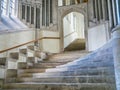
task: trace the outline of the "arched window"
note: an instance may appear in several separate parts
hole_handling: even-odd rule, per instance
[[[2,13],[1,11],[2,15],[7,15],[7,2],[8,4],[7,0],[2,0],[1,3],[1,9]]]
[[[1,11],[2,15],[7,15],[8,16],[15,15],[17,10],[17,0],[1,0]]]

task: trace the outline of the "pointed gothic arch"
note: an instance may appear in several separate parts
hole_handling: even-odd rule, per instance
[[[85,21],[84,29],[85,33],[84,31],[85,35],[86,43],[86,50],[88,50],[88,30],[87,32],[88,24],[87,9],[87,4],[86,3],[82,3],[84,4],[74,5],[59,7],[58,10],[58,29],[60,33],[59,37],[60,35],[60,48],[61,52],[64,51],[64,45],[63,47],[64,43],[64,40],[63,35],[64,37],[63,32],[63,18],[68,14],[72,12],[76,12],[80,13],[84,15],[84,23]]]

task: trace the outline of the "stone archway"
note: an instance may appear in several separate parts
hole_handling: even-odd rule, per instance
[[[58,8],[58,29],[60,33],[59,37],[60,35],[60,50],[61,52],[64,51],[64,45],[63,47],[64,42],[64,38],[62,37],[64,37],[63,32],[63,18],[68,14],[72,12],[76,12],[80,13],[84,15],[84,20],[85,24],[84,27],[85,25],[84,29],[85,33],[86,45],[86,50],[88,50],[88,30],[87,32],[88,24],[87,9],[87,4],[86,3],[75,5],[73,5],[63,6]]]

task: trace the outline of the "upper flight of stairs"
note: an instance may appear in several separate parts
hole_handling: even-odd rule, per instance
[[[34,61],[36,56],[38,57],[38,54],[31,58],[30,56],[29,59],[27,62],[24,62],[18,63],[19,68],[17,69],[17,73],[10,76],[8,77],[10,78],[6,78],[6,82],[4,82],[3,89],[1,90],[116,90],[115,83],[114,67],[113,60],[112,48],[110,44],[108,45],[106,45],[102,48],[96,51],[89,54],[90,55],[84,56],[89,53],[85,51],[67,52],[53,55],[49,57],[49,60],[39,60],[35,63]],[[24,50],[23,49],[22,54],[27,55]],[[28,66],[28,61],[32,64]],[[17,59],[16,56],[15,57],[11,57]],[[4,61],[2,64],[4,65]]]
[[[81,50],[85,50],[85,39],[78,39],[80,38],[76,39],[69,45],[65,48],[65,51],[70,51]]]

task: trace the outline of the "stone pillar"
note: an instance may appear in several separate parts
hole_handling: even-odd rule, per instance
[[[27,23],[27,5],[25,3],[25,23]]]
[[[45,14],[45,28],[46,26],[46,15],[47,17],[46,12],[47,11],[46,8],[47,10],[46,5],[46,0],[44,0],[44,5],[45,3],[44,7],[45,5],[45,12],[44,10]]]
[[[120,90],[120,25],[117,26],[117,27],[113,29],[113,49],[114,63],[115,73],[116,83],[116,87],[117,89],[115,90]]]
[[[31,4],[30,6],[30,13],[29,22],[30,27],[31,25]]]
[[[49,7],[50,3],[49,5],[49,0],[46,0],[46,26],[49,26]]]
[[[108,5],[107,0],[104,0],[105,13],[105,20],[108,20],[109,18],[108,9]]]
[[[7,0],[6,11],[6,15],[9,16],[10,11],[9,13],[10,9],[9,11],[10,7],[9,9],[10,6],[9,5],[10,2],[11,1]]]
[[[42,27],[42,5],[40,5],[40,27]]]
[[[103,18],[103,16],[102,11],[103,13],[102,8],[102,2],[101,1],[103,0],[98,0],[98,4],[99,16],[100,22]]]
[[[116,9],[116,5],[115,0],[112,0],[112,5],[113,17],[114,26],[118,25],[117,24],[117,17],[116,12],[117,14]]]
[[[50,0],[50,24],[52,24],[53,23],[53,15],[55,15],[55,18],[57,15],[56,13],[53,14],[53,12],[56,12],[54,10],[56,10],[56,6],[55,6],[56,5],[55,1],[52,0]],[[54,10],[53,10],[54,9]]]
[[[112,1],[111,0],[107,0],[108,5],[108,9],[109,17],[110,28],[113,28],[113,16],[112,12],[112,8],[111,4],[112,6]]]
[[[116,4],[117,14],[117,21],[119,25],[120,23],[120,0],[116,0]]]
[[[0,21],[1,21],[2,9],[1,8],[2,8],[1,4],[1,0],[0,0]]]
[[[36,4],[34,7],[34,28],[36,28]]]
[[[22,6],[21,1],[18,0],[18,12],[17,16],[21,21],[22,19]]]
[[[66,4],[66,0],[62,0],[63,4],[62,2],[62,6],[65,6]]]
[[[105,8],[106,10],[105,4],[105,0],[101,0],[102,2],[102,9],[103,19],[105,22]]]
[[[45,2],[46,1],[42,0],[42,28],[44,28],[45,24]]]
[[[99,21],[99,14],[98,9],[99,11],[98,6],[98,0],[95,0],[95,8],[96,20]]]

